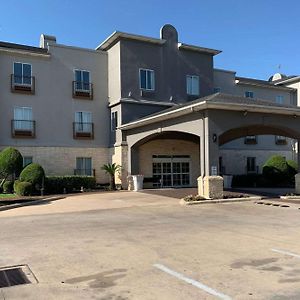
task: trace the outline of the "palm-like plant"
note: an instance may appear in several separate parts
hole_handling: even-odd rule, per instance
[[[121,170],[121,166],[115,163],[110,164],[109,162],[108,164],[104,164],[101,168],[103,170],[110,176],[110,189],[112,190],[116,190],[115,177],[115,173]]]

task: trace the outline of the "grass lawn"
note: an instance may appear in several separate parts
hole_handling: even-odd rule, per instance
[[[0,194],[0,199],[3,198],[12,198],[17,197],[16,194]]]

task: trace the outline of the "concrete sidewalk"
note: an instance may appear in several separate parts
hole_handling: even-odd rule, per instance
[[[178,200],[179,199],[160,195],[156,195],[138,192],[120,191],[113,192],[85,193],[76,195],[68,196],[62,199],[54,201],[43,201],[36,204],[28,205],[10,210],[0,212],[0,217],[6,217],[28,215],[53,214],[62,213],[82,212],[87,211],[113,209],[140,206],[163,205],[178,205]]]

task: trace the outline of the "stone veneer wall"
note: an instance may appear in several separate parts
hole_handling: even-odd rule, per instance
[[[247,157],[256,157],[256,165],[259,166],[259,173],[263,172],[262,171],[262,167],[268,158],[273,155],[280,155],[285,156],[287,160],[294,159],[292,151],[283,151],[261,150],[234,150],[220,150],[219,155],[222,156],[223,164],[225,167],[225,174],[232,174],[236,175],[241,174],[245,174],[246,172],[247,161]]]
[[[76,167],[76,157],[92,157],[92,168],[95,169],[96,179],[98,183],[108,183],[109,179],[108,177],[101,168],[102,165],[108,163],[110,159],[109,156],[109,148],[86,148],[64,147],[22,147],[12,146],[20,151],[23,156],[33,156],[33,162],[38,163],[45,169],[46,175],[73,175]],[[7,146],[1,146],[1,148],[5,148]]]
[[[144,144],[139,147],[139,168],[140,174],[142,174],[146,177],[152,177],[152,155],[190,155],[191,159],[191,186],[197,186],[197,179],[200,175],[200,145],[189,141],[182,140],[160,139],[150,141]]]

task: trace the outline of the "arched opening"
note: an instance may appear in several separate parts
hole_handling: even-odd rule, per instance
[[[131,174],[140,174],[144,175],[144,187],[149,188],[178,187],[192,187],[197,186],[197,179],[200,173],[200,137],[192,134],[175,131],[168,131],[150,135],[141,140],[140,140],[131,147]]]
[[[252,125],[253,126],[240,127],[231,129],[224,132],[219,136],[219,166],[222,174],[227,175],[261,175],[263,172],[263,166],[265,163],[271,156],[278,155],[282,156],[287,161],[293,161],[297,162],[298,158],[298,154],[296,152],[296,140],[299,139],[300,133],[292,129],[282,126]],[[259,183],[255,182],[253,186],[268,184],[264,177],[262,178]],[[247,182],[242,183],[251,185],[253,183]],[[249,181],[250,179],[245,178]]]

